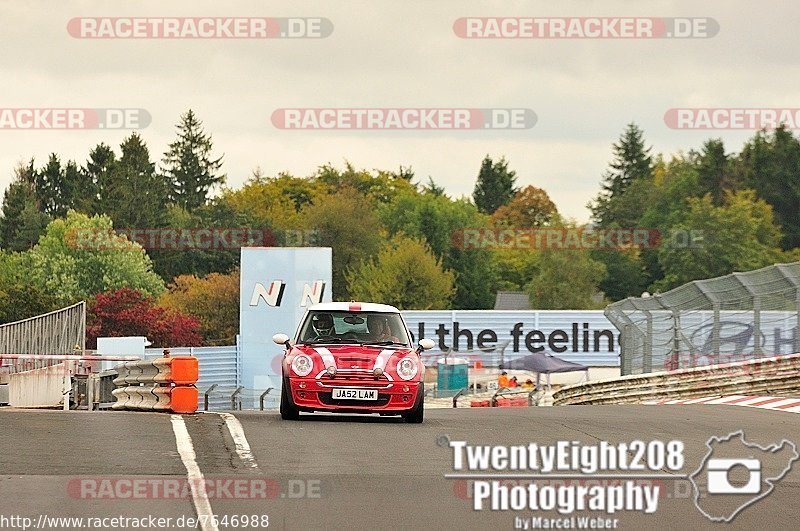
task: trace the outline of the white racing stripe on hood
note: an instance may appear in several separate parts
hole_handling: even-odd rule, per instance
[[[322,347],[315,347],[313,350],[319,354],[323,361],[324,367],[326,369],[331,366],[336,367],[336,362],[334,357],[328,348]]]
[[[374,366],[373,367],[373,371],[379,367],[384,372],[387,363],[391,356],[398,351],[389,349],[385,349],[376,357]]]

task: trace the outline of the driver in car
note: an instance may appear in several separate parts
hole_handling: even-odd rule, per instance
[[[374,342],[382,342],[386,341],[399,342],[399,338],[393,336],[389,322],[385,316],[377,315],[369,315],[367,319],[368,330],[370,334],[370,340]]]
[[[333,317],[329,314],[323,313],[313,315],[312,322],[312,326],[318,338],[325,337],[334,336],[335,334]]]

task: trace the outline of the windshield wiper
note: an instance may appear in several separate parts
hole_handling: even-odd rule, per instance
[[[407,343],[396,342],[394,341],[389,340],[385,341],[365,342],[361,343],[364,345],[389,346],[394,346],[392,345],[401,346],[408,346]]]
[[[340,343],[344,341],[342,338],[335,336],[321,336],[312,340],[304,342],[308,344],[319,343]]]

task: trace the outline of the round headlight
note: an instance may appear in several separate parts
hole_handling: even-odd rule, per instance
[[[404,380],[410,380],[416,376],[418,369],[417,364],[412,358],[406,357],[399,362],[397,366],[397,372],[399,377]]]
[[[327,374],[331,377],[335,376],[337,371],[336,367],[332,366],[328,366],[326,370]]]
[[[299,376],[304,377],[309,375],[313,369],[313,363],[310,357],[304,354],[298,354],[293,360],[291,366],[293,371]]]

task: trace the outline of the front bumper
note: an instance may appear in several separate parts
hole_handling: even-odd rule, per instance
[[[321,379],[289,377],[289,385],[292,401],[298,409],[305,411],[339,411],[362,412],[392,412],[401,413],[411,410],[417,402],[419,393],[423,392],[421,382],[389,381],[385,379],[375,380],[353,380],[330,378]],[[332,395],[332,388],[347,388],[376,389],[378,393],[378,400],[374,401],[346,400],[333,400]]]

